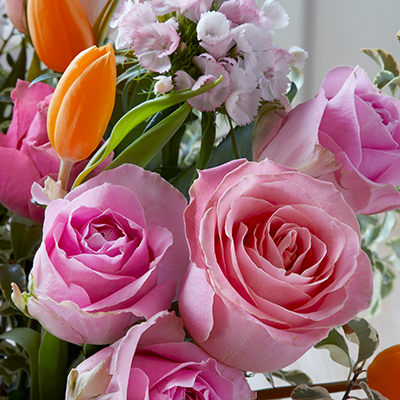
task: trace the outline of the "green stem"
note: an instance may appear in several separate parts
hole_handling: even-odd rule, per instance
[[[236,159],[240,159],[240,156],[237,143],[235,134],[234,129],[232,125],[232,122],[230,117],[228,117],[228,119],[230,127],[230,133],[232,141],[232,147],[234,155]]]
[[[295,387],[296,386],[286,386],[284,387],[280,387],[256,391],[257,395],[257,400],[268,400],[277,399],[290,398],[290,396]],[[309,385],[307,386],[312,387],[318,386],[323,387],[330,393],[344,392],[348,390],[349,384],[347,381],[340,381],[336,382],[317,384]],[[360,389],[358,382],[362,381],[366,382],[366,378],[362,379],[356,380],[351,384],[351,390],[356,389]]]

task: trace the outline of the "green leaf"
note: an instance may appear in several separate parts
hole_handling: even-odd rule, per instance
[[[100,14],[97,18],[93,27],[93,31],[95,39],[95,42],[98,47],[102,46],[107,35],[107,32],[109,28],[109,23],[114,13],[119,0],[108,0],[102,10]]]
[[[344,328],[346,335],[350,341],[356,342],[359,346],[358,358],[356,362],[356,365],[366,360],[372,356],[376,350],[379,345],[379,339],[378,334],[374,328],[363,318],[356,317],[356,318],[347,323]]]
[[[14,258],[17,260],[31,256],[34,252],[41,238],[42,230],[42,226],[36,222],[26,218],[14,215],[11,221],[11,238],[14,255]]]
[[[68,343],[54,336],[46,331],[43,336],[39,352],[39,383],[40,399],[64,400],[65,395],[66,381],[67,373]]]
[[[29,86],[30,87],[39,82],[42,82],[50,79],[57,78],[61,77],[63,75],[60,73],[54,72],[50,72],[39,76],[32,80]]]
[[[232,147],[232,139],[229,134],[217,147],[214,147],[210,160],[207,167],[209,168],[214,167],[235,159],[235,156]],[[241,127],[235,128],[235,134],[237,143],[239,150],[239,155],[241,158],[245,158],[250,161],[252,160],[252,147],[251,149],[252,137],[253,123],[246,125]]]
[[[366,393],[368,400],[390,400],[387,398],[377,391],[369,388],[367,383],[360,380],[359,385],[363,390]]]
[[[376,84],[379,89],[382,89],[390,83],[395,77],[391,71],[381,70],[376,76],[373,81],[373,84]]]
[[[0,339],[8,339],[12,340],[24,348],[27,352],[29,356],[30,361],[31,379],[31,383],[30,400],[39,400],[38,379],[38,356],[40,341],[40,334],[32,329],[22,327],[20,328],[15,328],[0,335]]]
[[[398,236],[392,238],[385,243],[395,254],[397,258],[400,258],[400,236]]]
[[[36,51],[34,49],[31,64],[28,71],[27,76],[27,82],[31,82],[42,74],[41,65],[41,61]]]
[[[311,388],[304,384],[302,384],[294,389],[291,395],[292,400],[298,399],[309,400],[332,400],[332,398],[329,393],[325,388],[317,386]]]
[[[364,48],[360,50],[369,56],[379,65],[382,70],[386,70],[392,72],[394,76],[399,76],[400,72],[399,64],[395,58],[389,53],[384,50],[375,48]]]
[[[325,349],[329,351],[331,359],[337,363],[346,367],[352,368],[355,362],[350,358],[349,350],[344,338],[336,329],[332,329],[329,333],[328,337],[318,343],[314,347],[317,349]]]
[[[193,92],[191,89],[165,95],[142,103],[130,111],[121,118],[115,126],[109,138],[97,152],[74,182],[73,188],[77,187],[95,167],[101,163],[115,148],[133,128],[145,120],[159,111],[180,103],[205,92],[218,85],[222,80],[222,76],[214,82],[205,85]]]
[[[189,200],[189,189],[193,181],[193,177],[196,170],[196,165],[194,161],[190,166],[185,169],[180,173],[173,179],[172,179],[170,183],[175,187]]]
[[[290,103],[293,101],[298,91],[298,89],[295,83],[296,82],[291,82],[291,84],[289,92],[286,93],[286,95]]]
[[[14,308],[16,308],[11,298],[12,291],[11,286],[12,282],[16,283],[19,288],[23,291],[26,290],[26,275],[24,269],[18,264],[5,264],[0,266],[0,288],[3,295],[9,304]]]
[[[276,377],[285,381],[291,385],[295,386],[303,384],[311,384],[313,383],[311,379],[308,375],[301,371],[297,370],[290,370],[288,371],[280,370],[271,373],[272,376]]]
[[[147,72],[140,64],[136,64],[128,69],[120,75],[117,78],[117,85],[123,81],[128,79],[132,79],[137,78]]]
[[[181,126],[190,112],[192,108],[185,102],[180,108],[161,121],[154,127],[145,133],[136,140],[119,155],[106,169],[112,169],[125,163],[131,163],[140,166],[144,168],[172,137]]]
[[[365,233],[370,224],[371,225],[377,226],[379,223],[379,219],[378,215],[361,215],[357,214],[356,216],[360,226],[360,229],[362,234]]]

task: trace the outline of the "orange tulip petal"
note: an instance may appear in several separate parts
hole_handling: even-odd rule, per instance
[[[41,60],[50,68],[59,72],[63,72],[78,53],[87,48],[94,45],[95,41],[92,27],[79,1],[80,0],[29,0],[27,9],[28,25],[33,44]]]

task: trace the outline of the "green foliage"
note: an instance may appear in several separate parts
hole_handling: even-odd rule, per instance
[[[63,400],[65,396],[67,370],[68,350],[68,343],[54,336],[46,331],[43,336],[39,352],[38,370],[40,399],[44,399]]]
[[[284,381],[293,386],[304,384],[311,384],[313,383],[311,379],[308,375],[301,371],[297,370],[291,370],[287,371],[279,370],[274,372],[263,374],[271,384],[274,387],[272,376],[278,378]]]
[[[349,349],[346,342],[344,338],[336,329],[332,329],[329,333],[328,337],[318,343],[314,347],[317,349],[325,349],[329,351],[331,359],[337,363],[344,366],[352,369],[354,365],[354,362],[350,356]]]
[[[307,400],[328,400],[326,399],[332,400],[332,398],[329,394],[329,393],[325,388],[316,386],[311,388],[304,384],[302,384],[294,389],[290,397],[294,400],[298,399]]]
[[[363,389],[367,396],[368,400],[390,400],[375,390],[373,390],[369,388],[367,383],[362,381],[360,382],[359,383],[360,387]]]
[[[109,27],[109,23],[116,9],[119,0],[108,0],[101,12],[97,18],[93,26],[93,31],[96,45],[99,47],[103,45],[106,38]]]
[[[78,186],[94,168],[102,162],[115,148],[133,128],[145,120],[159,111],[180,103],[207,91],[219,84],[222,80],[222,76],[217,80],[203,86],[199,89],[195,91],[187,90],[159,97],[155,99],[142,103],[124,115],[114,127],[110,136],[101,148],[96,153],[76,180],[73,186],[74,187]]]

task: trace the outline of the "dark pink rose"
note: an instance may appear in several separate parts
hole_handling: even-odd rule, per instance
[[[287,113],[280,110],[270,111],[268,105],[264,106],[266,112],[261,114],[256,122],[253,141],[253,159],[259,161],[266,158],[308,174],[333,183],[356,213],[367,214],[389,211],[400,207],[400,194],[395,187],[400,185],[400,101],[381,92],[372,85],[366,73],[359,67],[343,67],[335,67],[327,73],[319,93],[314,99],[299,105]]]
[[[105,348],[79,364],[76,370],[72,370],[68,378],[68,384],[66,394],[66,400],[95,398],[113,400],[126,400],[130,399],[141,400],[181,400],[185,399],[202,400],[255,400],[255,393],[251,391],[244,376],[243,372],[224,365],[213,359],[201,349],[192,343],[183,341],[185,335],[182,321],[173,314],[164,312],[158,314],[149,320],[131,328],[124,337],[109,347]]]
[[[192,261],[182,283],[179,301],[179,308],[186,328],[195,341],[214,358],[228,365],[248,371],[263,372],[278,370],[292,363],[327,335],[331,328],[349,321],[360,311],[367,308],[372,294],[372,272],[368,257],[360,248],[360,236],[358,223],[352,210],[332,184],[311,177],[266,160],[260,163],[236,160],[215,168],[201,171],[190,192],[191,201],[185,213],[186,230]]]
[[[122,337],[129,326],[141,319],[150,317],[158,312],[169,308],[177,293],[180,282],[188,264],[188,250],[183,228],[183,212],[188,202],[181,193],[157,174],[146,171],[134,165],[124,165],[118,168],[102,173],[73,190],[63,199],[52,201],[46,209],[42,243],[35,256],[29,284],[30,294],[26,297],[27,311],[32,317],[38,319],[45,329],[61,339],[74,343],[109,344]],[[23,309],[20,293],[15,289],[14,301]]]

